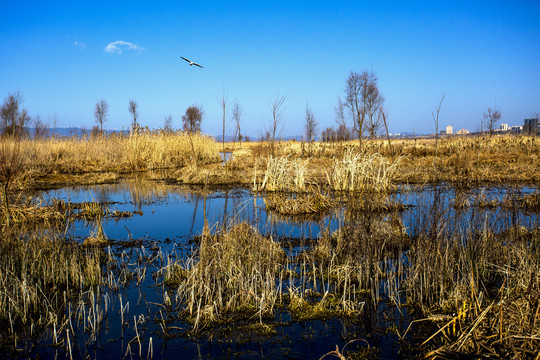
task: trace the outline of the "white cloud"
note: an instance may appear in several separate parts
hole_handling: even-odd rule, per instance
[[[80,48],[82,50],[86,48],[86,44],[82,42],[76,41],[74,41],[74,46]]]
[[[131,50],[136,51],[137,55],[139,55],[145,49],[135,44],[128,42],[119,40],[117,41],[109,43],[109,44],[105,47],[103,51],[108,53],[112,53],[121,54],[123,49]]]

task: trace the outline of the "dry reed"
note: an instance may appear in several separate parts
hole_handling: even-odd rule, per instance
[[[68,138],[22,139],[20,149],[23,160],[23,173],[18,180],[18,187],[43,187],[47,183],[76,181],[81,174],[96,174],[91,181],[82,177],[78,181],[93,183],[114,181],[110,174],[127,173],[135,171],[140,171],[162,169],[174,169],[196,163],[200,164],[220,162],[220,158],[215,140],[203,135],[192,135],[194,154],[187,135],[181,132],[177,133],[149,132],[134,132],[129,136],[120,135],[76,137]],[[106,174],[106,178],[100,179],[100,174]]]
[[[50,235],[33,235],[26,239],[21,239],[12,235],[5,234],[0,242],[0,321],[8,321],[20,324],[33,323],[46,325],[57,321],[57,317],[64,304],[64,296],[74,290],[101,283],[101,264],[99,252],[92,248],[82,249],[78,245],[68,243],[61,238]]]
[[[163,271],[169,284],[178,284],[176,299],[183,309],[184,316],[192,323],[192,331],[198,332],[202,329],[225,321],[239,319],[252,319],[262,323],[264,319],[274,317],[276,307],[285,307],[298,319],[318,318],[333,315],[346,315],[355,316],[363,311],[364,302],[351,276],[352,272],[334,273],[332,262],[319,265],[314,261],[308,261],[310,254],[287,255],[277,241],[262,236],[248,224],[241,223],[232,225],[215,235],[203,234],[198,252],[187,260],[169,263]]]
[[[270,156],[267,160],[266,170],[261,184],[257,183],[257,173],[254,174],[254,191],[266,191],[270,192],[283,191],[287,191],[302,192],[306,191],[306,170],[309,160],[297,159],[293,160],[288,157],[289,156],[277,158]]]
[[[264,238],[246,223],[232,226],[229,230],[216,235],[206,234],[202,236],[197,261],[191,257],[184,266],[185,278],[180,279],[176,297],[179,302],[185,305],[185,311],[192,320],[194,330],[205,327],[209,322],[217,321],[228,315],[234,315],[243,314],[249,316],[265,317],[272,314],[278,294],[274,284],[282,267],[284,253],[278,244],[271,239]]]
[[[392,162],[383,157],[377,153],[363,156],[359,154],[353,154],[353,150],[348,150],[343,156],[341,161],[335,160],[330,170],[327,174],[327,180],[329,187],[333,190],[337,191],[360,192],[364,191],[371,192],[384,192],[389,190],[401,158],[396,159]]]
[[[263,198],[267,210],[276,212],[280,214],[287,215],[317,214],[328,210],[337,204],[329,196],[316,192],[314,193],[305,195],[301,194],[295,194],[292,196],[288,196],[280,194],[269,194]]]

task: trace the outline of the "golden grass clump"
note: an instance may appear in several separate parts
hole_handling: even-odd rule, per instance
[[[280,214],[287,215],[317,214],[328,210],[337,204],[329,196],[316,192],[314,193],[305,195],[301,194],[296,194],[293,196],[288,196],[280,194],[269,194],[263,198],[268,211],[274,211]]]
[[[459,272],[451,272],[446,275],[458,277],[456,283],[452,286],[447,285],[446,291],[439,294],[455,302],[453,315],[438,321],[440,328],[421,345],[438,346],[426,355],[428,359],[472,355],[487,355],[505,358],[537,358],[540,345],[540,306],[538,300],[540,296],[539,256],[525,242],[508,240],[512,243],[505,246],[496,246],[497,251],[488,251],[493,244],[486,236],[480,242],[485,242],[485,255],[473,257],[469,255],[459,256],[460,260],[465,262]],[[475,264],[476,258],[479,258],[480,265]]]
[[[179,282],[177,293],[177,300],[185,306],[185,311],[192,320],[194,332],[210,323],[222,320],[229,316],[236,317],[255,316],[261,319],[273,313],[278,293],[275,283],[283,266],[284,253],[279,244],[269,238],[265,238],[248,224],[242,223],[233,226],[229,229],[213,235],[204,233],[201,238],[200,247],[196,258],[190,258],[183,267],[183,271],[176,268],[175,273],[184,276]]]
[[[376,153],[368,155],[353,154],[352,149],[344,153],[342,160],[335,160],[327,175],[327,180],[328,184],[332,190],[338,191],[359,192],[363,191],[374,192],[383,192],[389,190],[401,158],[391,161]]]
[[[162,270],[169,285],[178,284],[176,299],[182,307],[184,316],[193,324],[192,331],[197,332],[205,328],[228,321],[243,320],[253,320],[263,323],[263,319],[271,319],[277,307],[288,309],[293,317],[304,320],[332,316],[357,316],[364,308],[363,296],[358,293],[359,289],[355,277],[355,268],[343,266],[336,267],[333,259],[319,263],[308,253],[286,255],[279,243],[268,237],[264,237],[246,223],[240,223],[223,230],[214,235],[206,233],[201,236],[199,252],[184,262],[180,261],[170,263]]]
[[[46,325],[55,322],[65,304],[65,295],[69,296],[71,290],[77,291],[88,286],[101,284],[101,265],[99,252],[93,248],[84,249],[75,244],[67,243],[64,239],[49,235],[33,235],[27,239],[21,239],[4,233],[0,246],[0,321],[10,321],[12,326],[18,323],[26,324],[32,321],[42,325]]]
[[[275,157],[270,156],[267,160],[267,165],[263,180],[259,185],[256,171],[254,175],[254,191],[266,191],[270,192],[281,191],[287,191],[302,192],[306,191],[306,181],[305,176],[308,163],[309,160],[297,159],[291,159],[287,156],[283,157]]]
[[[209,137],[199,134],[195,134],[190,137],[194,144],[192,149],[189,136],[182,132],[174,134],[162,133],[144,133],[134,133],[128,139],[125,151],[127,167],[134,171],[159,169],[176,168],[194,164],[202,164],[216,162],[220,161],[220,159],[215,141]]]
[[[10,222],[10,226],[19,228],[31,225],[33,226],[38,225],[49,227],[64,222],[67,218],[67,205],[61,201],[54,201],[50,204],[43,204],[42,200],[28,199],[26,201],[13,204],[12,203],[6,211],[6,207],[0,207],[0,224],[6,224],[6,212],[9,211]]]

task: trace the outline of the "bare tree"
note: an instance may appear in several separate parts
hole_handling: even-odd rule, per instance
[[[393,154],[393,150],[390,137],[387,120],[386,113],[386,112],[382,106],[379,113],[380,115],[380,117],[384,126],[387,138],[391,152],[392,156]]]
[[[361,74],[351,71],[346,83],[345,94],[346,96],[344,106],[348,108],[352,118],[353,128],[357,135],[361,146],[363,133],[366,129],[372,138],[381,123],[377,122],[379,118],[378,113],[381,107],[384,102],[384,98],[380,94],[377,83],[378,77],[371,71],[364,70]],[[366,117],[369,122],[366,124]]]
[[[352,71],[346,81],[345,97],[345,101],[344,106],[348,108],[352,118],[353,129],[357,134],[359,140],[360,146],[362,139],[363,125],[365,114],[365,110],[361,100],[362,96],[362,80],[361,76],[356,72]]]
[[[227,120],[226,122],[227,117],[227,113],[228,97],[224,87],[223,92],[221,97],[218,100],[222,109],[222,147],[224,152],[225,150],[225,138],[227,126]]]
[[[366,130],[372,140],[379,131],[381,126],[384,100],[384,97],[380,93],[376,82],[377,78],[372,74],[373,77],[367,84],[365,96],[366,106]]]
[[[308,143],[309,154],[311,155],[311,151],[312,143],[314,140],[315,136],[317,132],[318,125],[317,121],[316,121],[312,110],[310,109],[308,104],[306,102],[306,107],[305,128],[305,132],[306,140]]]
[[[58,117],[57,113],[54,113],[52,122],[53,124],[53,128],[52,132],[53,136],[57,136]],[[50,124],[50,119],[48,116],[48,121]]]
[[[336,140],[341,142],[350,140],[354,137],[353,136],[351,129],[345,124],[340,124],[337,129],[335,133],[335,136]]]
[[[45,138],[49,133],[49,129],[47,125],[42,121],[40,116],[36,115],[33,119],[34,129],[34,137],[37,138]]]
[[[345,106],[340,97],[338,97],[338,102],[334,109],[335,109],[335,113],[336,117],[335,120],[338,126],[338,129],[342,127],[343,124],[343,128],[346,128],[346,119],[345,112],[344,110]]]
[[[283,117],[284,105],[287,96],[277,94],[270,104],[270,107],[272,111],[272,121],[266,133],[270,135],[271,147],[271,152],[272,156],[275,156],[275,142],[276,136],[280,136],[285,124]]]
[[[0,109],[1,124],[0,125],[2,134],[9,135],[15,137],[20,137],[26,135],[26,127],[31,120],[26,109],[22,108],[22,98],[19,92],[16,92],[8,95]]]
[[[233,118],[235,122],[236,127],[235,132],[235,139],[238,139],[240,143],[240,148],[241,146],[242,137],[241,132],[241,126],[240,121],[242,113],[242,110],[237,100],[236,100],[234,104],[233,103],[232,114]]]
[[[337,137],[337,135],[335,129],[331,127],[328,127],[321,132],[321,140],[324,142],[331,142],[336,141]]]
[[[25,133],[25,126],[30,120],[26,109],[22,108],[22,100],[19,93],[8,95],[0,109],[2,137],[0,140],[0,181],[2,184],[2,194],[5,213],[6,224],[9,228],[10,220],[8,190],[9,186],[18,175],[22,169],[22,158],[20,148],[21,138]]]
[[[164,124],[163,128],[164,132],[169,133],[170,133],[173,131],[172,128],[172,123],[173,119],[171,115],[167,115],[164,120]]]
[[[347,119],[345,113],[345,105],[339,96],[338,101],[334,109],[336,118],[335,119],[337,126],[337,131],[334,131],[336,139],[341,142],[350,140],[352,137],[351,131],[347,125]]]
[[[196,160],[195,151],[193,142],[192,135],[201,131],[201,126],[202,120],[204,113],[202,108],[196,105],[192,105],[187,108],[185,113],[182,117],[183,126],[183,130],[187,133],[190,140],[192,150],[193,160]]]
[[[103,99],[101,99],[101,100],[97,102],[95,107],[94,114],[96,121],[97,124],[99,125],[100,133],[103,134],[103,125],[108,119],[109,104]]]
[[[436,147],[434,162],[434,167],[436,164],[438,148],[439,128],[439,118],[440,112],[444,98],[445,98],[445,93],[443,93],[441,97],[440,104],[436,107],[434,112],[432,112],[432,115],[434,122],[436,130],[435,135],[436,144],[435,149]]]
[[[187,108],[185,114],[182,116],[183,130],[189,133],[196,133],[201,131],[201,125],[204,112],[202,108],[196,105],[192,105]]]
[[[485,111],[483,114],[483,121],[486,126],[486,128],[489,132],[491,138],[496,128],[497,124],[500,120],[502,118],[502,114],[501,113],[498,109],[494,108],[495,109],[488,108],[487,113]]]
[[[139,114],[137,108],[138,110],[138,105],[136,101],[132,99],[130,99],[128,109],[132,117],[132,122],[131,127],[132,131],[136,131],[139,128],[138,119]]]

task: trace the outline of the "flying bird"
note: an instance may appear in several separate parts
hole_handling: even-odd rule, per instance
[[[199,67],[202,68],[204,67],[188,59],[181,56],[182,59],[188,62],[189,62],[190,67],[191,66],[194,65]]]

